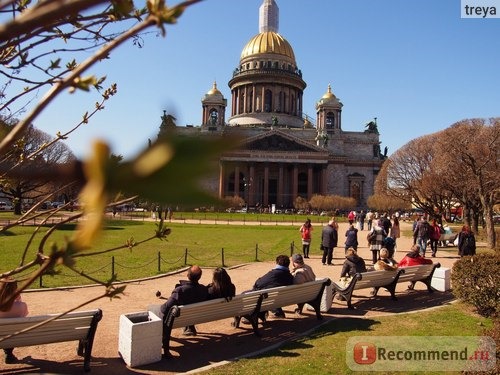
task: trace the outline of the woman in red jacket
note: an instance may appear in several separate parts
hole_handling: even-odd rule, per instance
[[[427,259],[424,257],[420,255],[420,247],[417,245],[413,245],[410,251],[405,256],[398,264],[400,268],[403,267],[413,266],[417,265],[426,264],[431,264],[433,263],[431,259]]]

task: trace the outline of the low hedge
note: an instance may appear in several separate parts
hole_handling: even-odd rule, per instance
[[[467,256],[454,263],[452,270],[451,277],[453,289],[453,293],[456,297],[473,306],[480,315],[487,317],[496,317],[500,316],[500,253],[482,253],[474,256]]]

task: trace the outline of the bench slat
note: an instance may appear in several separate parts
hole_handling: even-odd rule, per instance
[[[279,287],[261,290],[260,292],[265,292],[268,296],[262,303],[262,311],[271,310],[280,307],[309,302],[317,297],[320,292],[322,292],[324,283],[330,279],[322,279],[302,284]]]
[[[255,293],[251,295],[239,295],[234,297],[230,301],[226,301],[224,298],[188,305],[179,306],[180,310],[180,314],[174,321],[172,328],[179,328],[184,326],[204,323],[218,320],[251,314],[254,312],[257,303],[260,298],[261,294]]]

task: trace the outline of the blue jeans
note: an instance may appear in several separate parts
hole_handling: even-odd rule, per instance
[[[427,245],[427,239],[422,238],[418,237],[417,240],[417,244],[419,245],[420,249],[420,254],[421,256],[425,256],[426,249]]]

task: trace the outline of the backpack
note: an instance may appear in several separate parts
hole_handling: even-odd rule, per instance
[[[377,234],[375,230],[370,231],[367,235],[367,239],[368,243],[371,243],[376,240]]]

